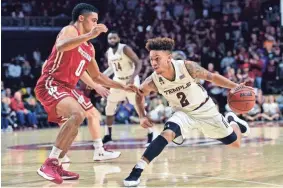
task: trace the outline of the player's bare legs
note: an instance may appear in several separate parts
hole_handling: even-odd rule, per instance
[[[177,137],[181,135],[181,133],[179,125],[178,125],[173,122],[168,122],[165,124],[165,128],[163,131],[148,147],[144,153],[142,157],[135,166],[130,174],[124,181],[124,185],[127,186],[137,186],[140,182],[140,177],[143,170],[152,160],[160,154],[169,142],[170,142]],[[229,115],[228,113],[228,117],[231,121],[229,122],[234,131],[233,133],[223,139],[217,139],[223,142],[225,144],[231,147],[238,148],[240,147],[241,143],[242,134],[245,135],[249,131],[249,127],[242,124],[246,123],[246,122],[238,118],[234,117],[233,122]],[[245,132],[241,131],[245,129]],[[238,122],[240,121],[241,123]]]
[[[167,122],[165,126],[165,130],[163,130],[159,136],[154,140],[153,140],[147,148],[142,157],[135,166],[130,174],[124,181],[124,186],[137,186],[140,182],[140,178],[141,174],[147,165],[156,157],[163,151],[167,144],[171,142],[175,137],[180,136],[180,129],[178,125],[174,123],[168,122]]]
[[[105,135],[103,139],[103,143],[113,142],[112,141],[112,127],[114,123],[115,118],[115,114],[118,104],[118,102],[112,102],[108,100],[107,99],[107,104],[105,109],[106,113],[106,122],[105,131]]]
[[[57,136],[56,140],[49,157],[38,171],[38,174],[45,178],[58,184],[62,183],[64,178],[63,176],[70,176],[69,179],[78,179],[79,175],[74,173],[68,172],[63,170],[61,165],[57,159],[64,157],[65,155],[78,133],[78,129],[81,124],[85,118],[85,114],[84,111],[78,102],[74,98],[70,97],[66,97],[59,102],[56,106],[56,111],[59,116],[66,117],[70,117],[62,126]],[[61,174],[65,172],[67,174]]]
[[[121,153],[120,152],[106,151],[103,147],[103,145],[100,132],[100,114],[94,107],[86,112],[86,116],[88,120],[88,125],[89,131],[91,135],[94,142],[93,145],[95,150],[94,151],[93,161],[99,161],[103,160],[114,159],[119,157]]]
[[[103,139],[103,143],[106,144],[104,143],[112,142],[112,127],[114,123],[115,117],[114,115],[107,115],[110,114],[115,114],[115,113],[118,103],[109,101],[107,101],[106,112],[106,122],[105,131],[105,135]],[[145,146],[148,147],[148,145],[152,142],[153,138],[153,129],[149,127],[147,128],[148,132],[147,136],[148,138],[147,142]],[[134,105],[136,112],[138,112],[136,105]],[[135,102],[131,101],[131,104],[135,104]]]

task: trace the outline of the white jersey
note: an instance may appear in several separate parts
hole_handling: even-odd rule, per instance
[[[157,88],[159,93],[163,95],[169,103],[170,106],[175,110],[187,112],[192,112],[197,108],[203,103],[208,100],[208,95],[206,90],[202,86],[202,85],[195,81],[195,79],[191,77],[187,69],[186,69],[184,60],[171,60],[175,70],[175,81],[170,81],[165,78],[164,77],[153,72],[151,76]],[[209,104],[208,108],[212,106]],[[202,111],[206,109],[202,109]]]
[[[124,44],[119,43],[117,49],[118,50],[114,53],[112,48],[110,48],[107,50],[108,62],[109,66],[113,69],[114,75],[114,77],[118,78],[120,77],[125,78],[130,76],[134,73],[135,69],[135,65],[134,64],[129,57],[125,55],[123,50],[126,45]]]

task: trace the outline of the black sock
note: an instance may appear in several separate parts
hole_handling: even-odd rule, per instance
[[[150,145],[149,145],[144,153],[143,157],[147,159],[150,162],[161,153],[168,143],[166,139],[163,136],[159,135],[156,139],[152,141]]]
[[[110,127],[108,127],[108,131],[110,138],[112,135],[112,126]]]

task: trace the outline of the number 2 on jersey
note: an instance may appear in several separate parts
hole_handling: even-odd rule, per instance
[[[81,60],[77,69],[75,73],[76,76],[80,76],[86,61],[85,60]]]
[[[122,70],[122,68],[119,62],[118,63],[114,63],[116,71],[120,70],[121,72]]]
[[[179,100],[180,98],[180,103],[182,107],[184,107],[190,104],[188,100],[186,99],[186,95],[182,92],[178,92],[176,95]]]

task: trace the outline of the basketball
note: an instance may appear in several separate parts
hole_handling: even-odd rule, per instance
[[[255,99],[256,99],[254,91],[248,88],[242,88],[233,93],[229,93],[228,98],[228,104],[232,111],[239,114],[244,114],[248,112],[254,107],[255,103]]]

